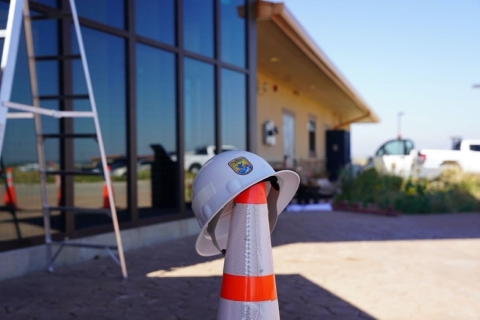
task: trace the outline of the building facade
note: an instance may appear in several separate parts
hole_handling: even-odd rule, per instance
[[[110,164],[115,197],[121,229],[126,230],[191,219],[191,186],[200,163],[220,149],[236,148],[257,153],[277,168],[292,168],[309,175],[326,173],[326,130],[349,129],[350,124],[356,122],[377,122],[377,118],[353,91],[282,4],[251,0],[82,0],[76,2],[107,156]],[[84,111],[90,108],[86,93],[86,86],[67,0],[38,0],[30,2],[41,107],[50,109]],[[8,212],[0,212],[0,252],[41,245],[44,241],[35,137],[33,119],[8,121],[3,152],[3,167],[13,169],[17,212],[16,219]],[[50,179],[47,184],[49,203],[97,208],[103,206],[103,180],[92,177],[57,176]],[[99,155],[96,141],[87,139],[51,139],[46,142],[46,158],[49,168],[97,170]],[[52,216],[52,234],[54,239],[75,239],[112,232],[111,221],[107,216],[59,213]],[[32,104],[24,39],[20,45],[11,100],[21,103]],[[42,123],[44,133],[93,133],[93,121],[85,119],[56,119],[44,117]],[[6,26],[9,1],[0,0],[0,29]]]
[[[157,1],[113,0],[97,1],[76,1],[107,156],[110,162],[116,202],[122,229],[193,216],[190,210],[192,174],[177,164],[185,162],[185,155],[205,146],[233,145],[239,149],[250,149],[254,138],[247,129],[255,102],[254,84],[256,75],[255,43],[255,17],[250,14],[253,1],[235,0],[175,0]],[[41,107],[59,110],[87,110],[91,107],[85,97],[86,87],[80,59],[65,58],[79,53],[67,0],[39,0],[30,2]],[[41,244],[43,237],[33,120],[8,120],[3,157],[4,167],[12,167],[20,222],[18,229],[8,213],[3,213],[0,222],[0,250],[9,250],[27,245]],[[98,150],[95,140],[81,140],[53,139],[46,141],[46,160],[50,168],[94,170],[98,162]],[[89,177],[72,177],[66,176],[48,181],[49,202],[97,208],[102,206],[102,180]],[[58,214],[52,217],[54,236],[75,238],[110,230],[111,224],[108,217],[78,214],[74,216]],[[12,97],[15,102],[31,104],[31,98],[25,42],[21,40]],[[92,133],[94,129],[91,119],[51,119],[44,117],[41,124],[45,133]],[[0,23],[5,29],[9,3],[0,1]]]

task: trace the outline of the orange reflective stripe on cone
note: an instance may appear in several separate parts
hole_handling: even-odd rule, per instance
[[[224,273],[222,283],[221,292],[220,296],[225,299],[236,301],[251,302],[269,301],[277,299],[277,296],[275,284],[275,279],[273,274],[265,276],[241,276]]]

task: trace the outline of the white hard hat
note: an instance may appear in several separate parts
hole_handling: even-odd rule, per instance
[[[196,251],[203,256],[211,256],[221,253],[226,249],[233,199],[244,190],[261,181],[267,181],[267,202],[269,214],[270,231],[273,231],[279,215],[285,208],[294,196],[298,188],[300,180],[298,174],[292,171],[284,170],[276,172],[264,159],[252,153],[245,151],[226,151],[215,156],[204,164],[194,180],[192,194],[192,208],[202,230],[196,240]]]

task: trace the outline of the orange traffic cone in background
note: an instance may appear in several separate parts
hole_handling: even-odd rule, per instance
[[[57,205],[60,206],[61,206],[62,195],[61,190],[61,179],[60,175],[56,175],[55,178],[55,183],[57,190]]]
[[[17,208],[17,203],[16,199],[15,186],[14,188],[12,169],[10,166],[6,171],[6,175],[7,189],[5,190],[4,201],[4,205],[7,206]]]
[[[111,208],[109,199],[108,194],[108,190],[107,185],[105,180],[103,187],[103,208],[105,209],[109,209]],[[107,168],[109,175],[110,182],[112,181],[111,178],[111,170],[110,166],[107,166]],[[112,187],[112,196],[114,196],[113,191],[113,184]]]
[[[235,198],[230,223],[227,248],[225,258],[218,315],[218,319],[222,320],[253,319],[260,319],[271,320],[280,319],[274,272],[266,192],[265,182],[261,182],[245,190]]]

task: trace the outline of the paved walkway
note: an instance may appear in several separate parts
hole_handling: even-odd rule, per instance
[[[283,213],[273,236],[276,278],[282,319],[480,319],[480,214],[437,215],[388,217],[333,212],[325,213]],[[0,282],[0,319],[93,319],[215,319],[216,315],[223,260],[218,258],[208,259],[198,256],[194,249],[194,236],[185,239],[131,252],[126,255],[129,271],[129,280],[120,280],[118,268],[108,259],[101,259],[59,269],[53,274],[42,273]]]

